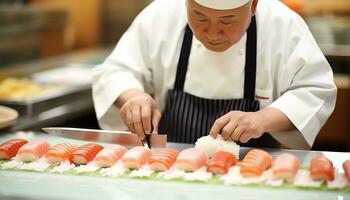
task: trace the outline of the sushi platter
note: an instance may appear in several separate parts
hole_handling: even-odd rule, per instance
[[[119,144],[95,143],[27,132],[14,133],[0,136],[0,198],[11,197],[42,199],[131,199],[154,199],[154,194],[157,198],[172,199],[232,199],[233,195],[239,199],[296,199],[350,199],[350,153],[267,149],[254,149],[241,147],[238,152],[220,151],[209,153],[199,145],[168,143],[166,148],[148,149],[142,146],[138,146],[128,149]]]

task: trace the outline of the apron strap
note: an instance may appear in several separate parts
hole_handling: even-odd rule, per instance
[[[186,76],[188,66],[189,56],[191,51],[192,41],[193,35],[191,30],[188,24],[187,25],[185,29],[185,33],[182,45],[179,61],[178,63],[176,76],[175,85],[174,89],[183,91],[184,87],[184,84]]]
[[[255,16],[251,18],[251,23],[247,31],[246,55],[245,68],[244,92],[244,97],[245,99],[249,99],[253,101],[255,98],[256,75],[257,54],[257,36],[256,21]]]
[[[255,98],[256,72],[257,42],[257,37],[256,20],[254,15],[251,20],[251,23],[247,31],[246,57],[245,66],[244,92],[244,99],[248,99],[254,102]],[[184,87],[184,84],[186,76],[192,43],[193,34],[188,24],[187,24],[183,41],[177,69],[175,84],[174,89],[183,91]]]

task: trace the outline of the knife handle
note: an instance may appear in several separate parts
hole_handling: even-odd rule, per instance
[[[153,131],[153,126],[151,123],[151,130],[150,134],[145,134],[145,141],[147,145],[147,146],[150,150],[151,146],[151,135]],[[145,147],[145,144],[144,145]]]
[[[151,135],[145,134],[145,143],[146,143],[148,148],[150,149],[151,147],[151,138],[150,140]]]

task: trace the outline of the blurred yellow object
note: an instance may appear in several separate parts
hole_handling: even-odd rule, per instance
[[[48,90],[52,89],[52,86],[46,86],[40,85],[32,81],[27,78],[7,78],[0,82],[0,99],[21,100],[23,100],[40,95],[44,92],[48,91]]]

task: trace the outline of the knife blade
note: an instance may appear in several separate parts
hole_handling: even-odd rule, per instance
[[[167,136],[159,134],[154,134],[148,135],[149,141],[147,143],[147,136],[145,142],[140,140],[140,139],[137,135],[130,132],[124,131],[101,130],[93,129],[74,128],[64,127],[46,127],[41,129],[50,135],[68,138],[73,139],[83,140],[96,142],[100,142],[118,144],[122,145],[127,147],[142,146],[146,144],[148,145],[152,144],[152,147],[161,148],[166,146]]]

